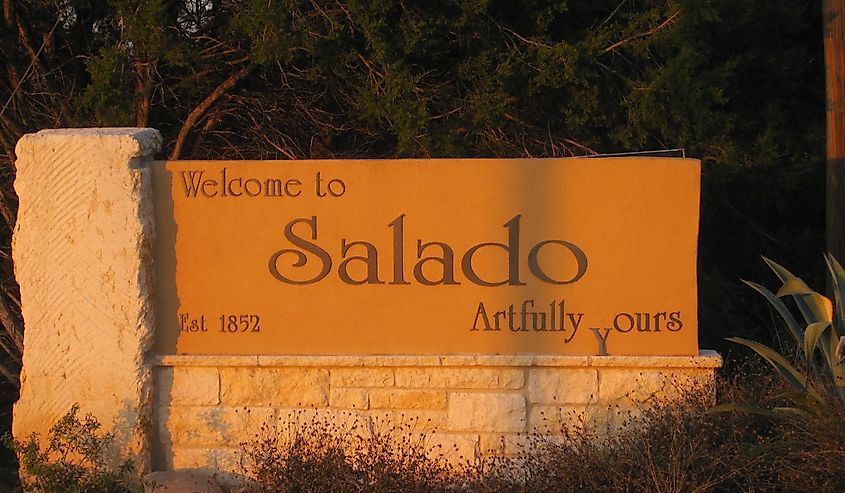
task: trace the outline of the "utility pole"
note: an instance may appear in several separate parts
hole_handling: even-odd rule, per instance
[[[823,0],[823,22],[827,108],[826,113],[827,132],[826,137],[826,250],[841,262],[845,262],[845,0]]]

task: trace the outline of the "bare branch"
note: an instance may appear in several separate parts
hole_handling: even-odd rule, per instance
[[[5,132],[0,131],[0,145],[3,149],[7,156],[7,158],[10,163],[14,163],[15,159],[14,145],[7,137]]]
[[[0,362],[0,373],[12,384],[17,388],[20,388],[20,382],[19,377],[11,372]]]
[[[191,111],[182,126],[178,135],[173,149],[169,157],[170,160],[177,160],[180,154],[188,135],[193,127],[200,119],[207,110],[222,96],[238,82],[247,76],[253,70],[254,66],[250,64],[242,67],[232,74],[218,86],[197,106]]]
[[[602,51],[603,54],[613,51],[630,42],[635,40],[644,38],[653,35],[673,23],[677,18],[682,10],[678,10],[659,25],[649,30],[619,41],[609,46]]]
[[[297,160],[298,158],[295,153],[294,153],[288,149],[282,147],[269,138],[266,134],[262,133],[261,135],[268,144],[269,144],[280,153],[284,155],[291,160]]]
[[[16,363],[16,366],[20,366],[21,359],[21,355],[20,350],[16,350],[11,346],[9,346],[4,337],[0,337],[0,346],[7,354],[9,358]],[[0,364],[0,366],[6,366],[4,365]]]
[[[615,15],[627,1],[628,0],[621,0],[621,1],[613,11],[604,20],[598,27],[599,28],[600,28],[607,24]]]
[[[0,214],[5,220],[9,229],[9,230],[13,230],[15,226],[16,222],[16,217],[14,203],[4,191],[0,190]]]
[[[7,334],[18,350],[18,354],[22,354],[23,348],[23,342],[22,327],[17,321],[10,308],[4,295],[0,292],[0,320],[5,328]]]
[[[587,146],[579,143],[573,140],[568,138],[564,138],[563,141],[567,143],[583,150],[592,155],[597,155],[598,153],[594,150]]]
[[[45,37],[45,41],[41,45],[33,60],[29,64],[23,75],[15,86],[13,91],[0,111],[0,115],[2,115],[18,92],[23,84],[31,73],[31,71],[41,53],[44,49],[46,45],[46,41],[47,37]],[[49,32],[48,37],[52,36],[54,31],[58,26],[61,20],[57,20]]]
[[[540,48],[550,48],[550,45],[532,40],[524,37],[519,34],[513,30],[503,26],[499,26],[504,30],[508,32],[515,37],[524,43],[533,46]]]
[[[0,125],[2,125],[15,142],[23,135],[23,131],[19,127],[16,122],[11,119],[0,113]],[[14,162],[14,153],[9,155],[10,161]]]

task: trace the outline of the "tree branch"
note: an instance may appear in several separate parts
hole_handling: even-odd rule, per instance
[[[4,105],[0,110],[0,115],[3,114],[19,91],[21,87],[31,73],[31,71],[42,51],[44,50],[46,43],[43,41],[39,49],[35,54],[35,58],[30,63],[22,76],[15,86],[11,94]],[[58,19],[49,32],[48,36],[51,36],[60,23]]]
[[[18,35],[21,43],[33,62],[37,77],[41,80],[53,99],[57,102],[60,112],[58,118],[64,126],[68,126],[69,122],[68,117],[69,109],[67,99],[54,85],[49,78],[49,72],[45,66],[40,56],[39,56],[48,44],[48,39],[52,38],[53,34],[53,29],[42,39],[42,44],[38,51],[33,48],[30,35],[24,22],[17,18]]]
[[[678,10],[663,22],[659,25],[647,31],[619,41],[609,46],[602,51],[603,54],[613,51],[632,41],[650,36],[670,25],[675,21],[681,12],[681,10]]]
[[[20,128],[16,122],[11,119],[0,113],[0,125],[5,128],[8,133],[12,138],[13,141],[16,142],[23,136],[23,132]],[[10,161],[14,161],[15,154],[13,152],[9,157]]]
[[[10,383],[16,387],[14,388],[20,388],[20,381],[19,376],[15,375],[10,371],[0,362],[0,371],[7,380]]]
[[[563,141],[564,142],[576,147],[585,151],[591,155],[597,155],[597,152],[591,148],[578,142],[568,138],[564,138]]]
[[[6,137],[6,133],[0,130],[0,146],[2,146],[4,151],[6,154],[10,164],[14,165],[15,160],[16,156],[14,150],[14,146],[12,142]]]
[[[628,0],[621,0],[621,1],[611,13],[604,20],[598,27],[599,28],[600,28],[607,24],[615,15],[627,1]]]
[[[5,331],[9,338],[16,347],[18,351],[18,354],[22,354],[23,348],[23,338],[20,324],[16,320],[15,316],[8,305],[4,296],[0,293],[0,321],[5,328]],[[15,355],[10,353],[13,357]]]
[[[135,82],[136,110],[136,127],[145,127],[148,125],[149,115],[151,108],[151,80],[149,62],[143,62],[139,61],[134,64],[136,78]]]
[[[214,103],[238,82],[247,76],[254,68],[253,64],[248,64],[237,70],[218,86],[197,106],[189,113],[179,132],[172,151],[169,156],[169,160],[177,160],[180,154],[188,135],[193,127]]]

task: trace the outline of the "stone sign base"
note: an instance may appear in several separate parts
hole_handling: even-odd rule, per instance
[[[713,393],[713,375],[722,358],[708,350],[695,357],[499,355],[396,356],[239,356],[157,355],[153,345],[156,332],[153,242],[155,234],[151,163],[162,142],[155,129],[55,129],[25,136],[17,144],[16,189],[21,202],[14,236],[13,251],[25,325],[21,397],[14,409],[13,433],[20,440],[35,432],[42,435],[77,402],[82,413],[91,413],[116,437],[116,450],[133,459],[139,477],[148,471],[193,468],[240,473],[240,443],[250,440],[264,422],[272,427],[297,411],[328,414],[339,420],[354,414],[366,424],[385,418],[397,425],[414,419],[433,432],[432,442],[454,451],[454,458],[471,460],[483,454],[510,454],[522,433],[551,433],[574,414],[605,431],[615,431],[625,416],[676,397],[686,388]]]
[[[242,472],[240,444],[254,438],[263,424],[282,424],[300,412],[328,415],[338,422],[356,416],[365,426],[386,419],[395,424],[413,421],[415,430],[431,432],[429,445],[445,451],[452,460],[473,460],[482,455],[515,453],[520,436],[534,431],[553,435],[578,415],[600,432],[619,429],[623,419],[641,412],[644,407],[664,403],[691,389],[713,393],[714,370],[721,365],[721,357],[713,351],[702,351],[698,357],[564,356],[522,355],[378,356],[202,356],[169,355],[156,357],[154,413],[159,441],[153,449],[154,469],[195,468],[234,473]]]

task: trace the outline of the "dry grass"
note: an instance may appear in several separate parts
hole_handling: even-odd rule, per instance
[[[433,452],[427,442],[428,434],[417,431],[418,423],[383,423],[362,435],[355,425],[340,427],[332,419],[315,417],[276,428],[265,426],[250,442],[243,444],[248,476],[253,480],[256,492],[384,492],[417,491],[505,492],[683,492],[792,491],[845,492],[845,413],[835,417],[814,417],[807,420],[775,420],[763,416],[735,413],[708,413],[712,403],[705,393],[693,392],[673,404],[629,418],[630,426],[612,437],[587,427],[557,423],[557,437],[544,434],[526,435],[516,457],[498,457],[456,465],[448,459],[451,451]],[[776,404],[775,396],[783,389],[767,369],[747,366],[730,378],[719,381],[720,401]]]

